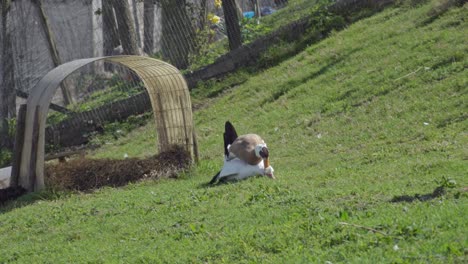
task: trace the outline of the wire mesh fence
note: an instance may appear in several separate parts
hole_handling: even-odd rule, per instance
[[[190,66],[198,53],[209,43],[226,37],[224,9],[215,0],[113,0],[92,0],[74,1],[52,0],[2,0],[7,9],[2,25],[2,50],[6,49],[5,55],[13,60],[15,88],[26,92],[43,76],[51,69],[62,63],[75,59],[115,55],[145,55],[165,60],[182,70]],[[225,3],[233,2],[239,15],[250,17],[256,8],[251,0],[234,1],[226,0]],[[264,0],[258,1],[263,8],[279,6],[281,1]],[[11,47],[3,47],[8,35]]]
[[[139,55],[160,59],[173,65],[184,72],[189,72],[213,62],[216,58],[241,45],[243,36],[237,26],[237,32],[231,28],[234,22],[238,27],[245,18],[259,17],[270,13],[286,4],[287,0],[85,0],[81,1],[53,0],[1,0],[0,43],[0,110],[0,148],[13,150],[13,123],[20,105],[25,102],[34,86],[50,71],[61,64],[78,59],[120,55]],[[63,81],[53,98],[48,119],[47,141],[49,151],[62,147],[83,143],[87,140],[71,136],[77,129],[72,124],[85,115],[105,118],[105,113],[110,111],[121,118],[150,110],[150,102],[142,82],[134,73],[126,68],[100,62],[95,62],[78,70]],[[83,129],[83,134],[89,135],[99,130],[102,122],[91,124],[89,130]],[[70,136],[56,136],[59,129],[63,135],[68,128]]]
[[[44,166],[46,142],[45,128],[48,117],[49,104],[58,88],[70,74],[92,63],[103,60],[126,67],[132,71],[126,78],[133,78],[133,84],[145,87],[151,102],[158,135],[158,146],[161,151],[169,151],[173,145],[185,146],[186,152],[196,154],[193,133],[192,110],[188,89],[183,77],[175,67],[162,61],[146,57],[136,56],[111,56],[113,57],[81,59],[62,64],[46,74],[33,88],[27,101],[25,118],[17,123],[24,124],[24,132],[16,133],[18,141],[22,147],[15,149],[20,156],[18,163],[14,163],[19,169],[19,182],[29,190],[40,189],[44,187]],[[87,129],[96,129],[96,125],[101,126],[106,122],[120,120],[134,110],[119,102],[106,103],[103,107],[93,107],[91,111],[80,112],[74,115],[72,119],[68,119],[56,125],[52,131],[55,142],[57,132],[59,139],[62,135],[74,138],[80,138]],[[61,133],[60,128],[64,128],[65,132]]]

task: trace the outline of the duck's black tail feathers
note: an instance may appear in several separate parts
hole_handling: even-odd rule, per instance
[[[228,149],[227,151],[227,146],[231,144],[236,140],[238,136],[236,131],[232,124],[228,121],[226,121],[225,126],[225,131],[223,135],[224,137],[224,148],[225,156],[228,156],[229,154]]]
[[[215,183],[216,183],[217,179],[217,178],[219,175],[221,171],[219,171],[212,179],[209,183],[211,185]]]

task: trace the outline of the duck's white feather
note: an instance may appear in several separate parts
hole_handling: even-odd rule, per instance
[[[256,165],[251,165],[243,161],[238,158],[232,159],[225,159],[223,167],[219,174],[218,179],[219,181],[223,178],[229,178],[229,180],[241,180],[252,176],[259,175],[265,175],[265,171],[263,162],[261,162]]]

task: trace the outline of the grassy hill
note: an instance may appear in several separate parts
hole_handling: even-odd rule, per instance
[[[0,262],[32,262],[211,263],[419,263],[461,263],[467,261],[468,248],[467,155],[467,90],[468,85],[467,6],[446,9],[435,2],[421,6],[389,8],[381,13],[356,23],[274,67],[251,75],[246,82],[211,99],[200,98],[204,93],[193,92],[198,101],[209,100],[195,115],[202,162],[177,180],[137,183],[120,189],[107,188],[86,194],[41,193],[35,203],[14,203],[0,208]],[[256,132],[266,138],[278,180],[255,178],[233,184],[204,187],[222,164],[222,132],[225,120],[231,120],[239,133]],[[112,152],[121,157],[123,151],[145,149],[153,138],[142,128],[146,142],[137,131],[122,141],[121,149],[100,150],[103,157]]]

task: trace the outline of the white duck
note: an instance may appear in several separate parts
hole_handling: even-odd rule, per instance
[[[265,175],[275,180],[275,178],[273,174],[274,170],[269,164],[269,154],[268,149],[265,143],[258,135],[252,134],[243,135],[238,137],[237,133],[231,123],[228,120],[225,125],[224,142],[224,146],[225,156],[223,168],[214,176],[210,182],[211,185],[219,181],[223,182],[235,180],[240,180],[257,175]]]

